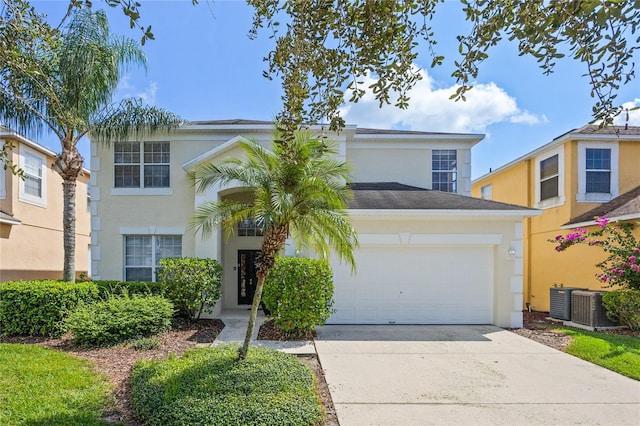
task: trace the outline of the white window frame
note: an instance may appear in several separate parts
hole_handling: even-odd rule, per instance
[[[2,161],[0,163],[0,199],[5,199],[6,197],[6,176],[7,172],[4,168],[6,162]],[[4,139],[0,139],[0,146],[4,145],[5,141]]]
[[[140,159],[139,163],[115,163],[115,143],[112,157],[113,163],[113,174],[111,194],[114,195],[133,196],[146,195],[156,195],[161,196],[173,194],[172,185],[171,158],[171,142],[166,140],[158,141],[150,140],[152,141],[122,141],[126,143],[135,143],[139,144]],[[169,143],[169,163],[161,163],[163,165],[169,165],[169,187],[144,187],[144,173],[145,165],[158,165],[159,163],[144,163],[144,142],[157,143]],[[124,165],[139,164],[140,176],[140,187],[127,188],[115,187],[115,169],[118,164]]]
[[[564,193],[565,181],[564,145],[539,155],[535,159],[535,202],[534,207],[537,208],[544,209],[556,207],[563,205],[566,201],[565,191]],[[558,195],[549,199],[541,200],[541,195],[540,186],[541,182],[540,173],[540,163],[545,160],[546,160],[556,155],[558,156]]]
[[[36,196],[25,192],[25,182],[23,179],[19,179],[19,184],[18,199],[23,202],[45,208],[47,207],[47,156],[39,152],[24,145],[20,145],[19,161],[21,170],[25,170],[26,162],[26,157],[29,156],[33,157],[39,160],[41,164],[41,196]]]
[[[122,233],[122,242],[123,246],[122,257],[123,261],[122,266],[122,273],[123,281],[127,279],[127,267],[150,268],[151,270],[151,277],[153,282],[157,282],[157,271],[158,267],[156,263],[157,254],[156,249],[156,239],[159,237],[180,237],[180,257],[182,257],[184,252],[183,235],[184,233],[173,232],[165,233],[150,233],[146,230],[149,228],[143,228],[141,232],[127,233]],[[126,254],[127,256],[127,243],[126,241],[127,237],[137,237],[147,237],[151,238],[151,265],[127,265]]]
[[[578,144],[578,190],[576,197],[576,202],[597,203],[601,203],[610,201],[619,195],[619,166],[619,145],[617,141],[607,142],[592,142],[580,141]],[[610,149],[611,154],[610,159],[611,163],[610,176],[610,193],[586,193],[586,176],[587,172],[586,165],[586,149]]]
[[[492,184],[488,184],[483,186],[482,186],[480,190],[480,194],[482,199],[490,200],[494,199],[492,197]]]
[[[457,149],[447,148],[442,149],[431,149],[431,187],[434,191],[438,189],[434,188],[435,183],[433,178],[435,173],[447,173],[451,175],[451,183],[453,187],[451,191],[441,191],[443,192],[454,193],[452,194],[458,193],[459,188],[458,185],[458,177],[460,173],[459,166],[459,160],[460,155]],[[451,151],[455,152],[455,167],[451,169],[445,170],[436,170],[433,168],[434,154],[438,151]]]

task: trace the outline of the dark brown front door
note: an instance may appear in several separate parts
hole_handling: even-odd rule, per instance
[[[252,304],[257,282],[255,263],[260,252],[259,250],[238,250],[238,304]]]

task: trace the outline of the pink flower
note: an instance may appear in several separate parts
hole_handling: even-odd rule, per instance
[[[609,219],[603,216],[604,217],[596,217],[595,220],[596,224],[597,224],[602,227],[606,227],[609,222]]]
[[[629,258],[629,260],[633,262],[637,259],[635,255],[631,255]]]

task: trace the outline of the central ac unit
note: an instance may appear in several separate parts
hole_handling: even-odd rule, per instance
[[[618,323],[609,319],[606,314],[606,311],[602,303],[602,296],[605,292],[586,291],[576,290],[571,293],[572,303],[572,310],[571,321],[575,323],[585,325],[594,328],[616,326]]]
[[[571,295],[574,290],[588,290],[585,288],[559,287],[550,287],[550,309],[549,314],[551,318],[566,320],[571,320]]]

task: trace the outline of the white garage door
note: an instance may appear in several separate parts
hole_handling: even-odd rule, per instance
[[[329,320],[330,324],[493,324],[493,248],[489,245],[416,246],[394,245],[390,246],[361,246],[356,252],[357,274],[352,276],[348,267],[334,264],[335,304],[336,311]]]

